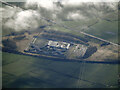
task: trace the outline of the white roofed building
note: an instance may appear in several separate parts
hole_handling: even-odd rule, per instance
[[[50,40],[48,43],[48,46],[51,46],[64,48],[69,49],[70,45],[70,43],[63,42],[59,42]]]

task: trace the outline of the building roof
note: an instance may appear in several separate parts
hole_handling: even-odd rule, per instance
[[[69,49],[70,45],[70,43],[63,42],[51,41],[51,39],[48,43],[49,46],[59,47]]]

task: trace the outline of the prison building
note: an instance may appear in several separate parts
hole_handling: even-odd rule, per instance
[[[63,48],[69,49],[70,45],[70,43],[63,42],[51,41],[51,39],[48,43],[48,46],[58,47]]]

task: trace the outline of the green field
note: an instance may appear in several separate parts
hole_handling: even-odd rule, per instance
[[[117,83],[118,75],[117,77],[118,71],[118,65],[102,64],[83,63],[77,62],[50,60],[40,58],[29,56],[20,55],[3,52],[2,57],[3,55],[3,87],[10,88],[39,88],[48,88],[46,87],[53,88],[89,88],[108,87],[117,87]]]
[[[118,43],[118,21],[114,21],[110,22],[104,20],[100,20],[102,21],[98,21],[100,22],[96,24],[86,30],[85,31],[85,32],[90,34],[101,38],[107,40],[111,41],[115,43]]]
[[[91,19],[90,21],[64,21],[59,25],[54,25],[49,28],[52,30],[54,30],[64,32],[70,33],[74,35],[81,36],[82,36],[80,32],[81,31],[85,32],[92,35],[106,40],[116,43],[118,43],[118,21],[108,21],[103,19],[102,21],[102,19],[98,21],[98,20]],[[62,25],[67,26],[67,28],[62,27]]]

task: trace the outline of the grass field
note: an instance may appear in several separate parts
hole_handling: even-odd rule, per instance
[[[74,35],[81,36],[82,36],[80,33],[80,31],[82,31],[95,36],[115,43],[118,43],[118,21],[108,21],[104,19],[102,21],[102,19],[98,21],[98,20],[91,19],[90,21],[64,21],[60,24],[62,25],[57,25],[57,24],[50,27],[52,30],[56,30],[58,31],[70,33]],[[68,29],[61,26],[63,25],[68,27]]]
[[[118,69],[118,65],[102,64],[96,64],[84,63],[84,64],[79,62],[61,61],[50,60],[28,56],[14,54],[3,52],[2,57],[3,55],[3,87],[10,88],[36,88],[40,87],[45,88],[49,87],[50,88],[79,88],[77,87],[84,88],[88,88],[108,87],[117,87],[117,81],[118,75],[117,77]],[[83,70],[83,74],[82,72]]]
[[[94,25],[86,30],[85,31],[85,32],[93,35],[101,38],[107,40],[111,41],[115,43],[118,43],[118,21],[109,22],[104,20],[101,20],[100,22]]]

